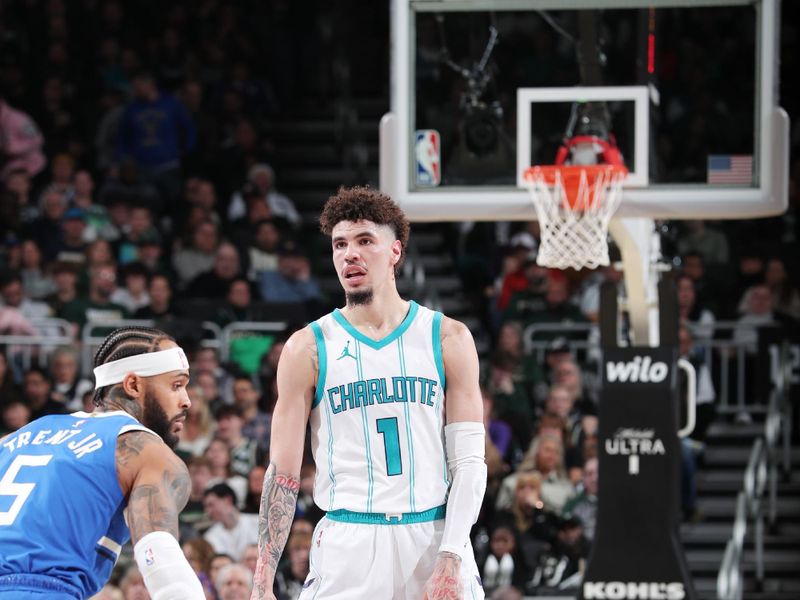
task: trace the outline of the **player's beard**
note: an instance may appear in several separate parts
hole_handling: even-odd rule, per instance
[[[346,302],[348,306],[362,306],[371,304],[373,300],[373,291],[370,287],[369,289],[351,292],[346,292]]]
[[[174,449],[179,442],[179,438],[171,432],[172,425],[176,419],[185,416],[185,413],[181,413],[171,420],[156,399],[154,395],[148,390],[145,395],[144,409],[142,423],[148,428],[161,437],[169,448]]]

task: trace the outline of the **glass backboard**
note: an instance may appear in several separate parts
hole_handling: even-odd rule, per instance
[[[381,123],[381,187],[399,200],[413,220],[530,219],[535,215],[526,191],[521,185],[521,170],[531,165],[583,160],[572,143],[594,135],[618,151],[630,171],[619,215],[664,218],[739,218],[780,213],[786,208],[788,184],[788,120],[776,97],[779,3],[775,0],[598,0],[440,0],[393,0],[392,111]],[[604,158],[605,145],[595,147],[598,161]]]

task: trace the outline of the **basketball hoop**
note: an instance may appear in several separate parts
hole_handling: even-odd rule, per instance
[[[524,177],[536,210],[541,232],[541,239],[537,259],[539,265],[551,268],[592,268],[609,265],[607,240],[609,223],[619,205],[622,194],[622,183],[628,171],[623,165],[601,164],[597,165],[580,165],[534,166],[525,170]]]

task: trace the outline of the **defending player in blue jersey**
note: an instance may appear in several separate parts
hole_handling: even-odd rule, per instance
[[[130,327],[116,330],[106,338],[94,359],[96,381],[95,411],[42,417],[0,440],[0,600],[68,600],[88,598],[106,583],[123,545],[131,538],[137,562],[152,600],[205,599],[202,587],[178,546],[178,514],[188,499],[191,481],[184,463],[170,450],[177,443],[190,403],[185,387],[189,379],[188,363],[182,349],[165,333],[151,328]]]
[[[306,424],[310,423],[312,451],[316,465],[313,501],[327,513],[314,530],[309,571],[300,600],[402,599],[413,600],[484,598],[469,538],[470,529],[478,515],[486,486],[485,443],[477,354],[471,334],[463,324],[399,296],[394,275],[404,257],[410,226],[400,208],[387,196],[369,188],[343,188],[327,201],[320,220],[322,232],[331,236],[333,264],[345,292],[346,304],[294,334],[285,346],[277,371],[278,398],[273,417],[270,464],[265,477],[259,521],[259,554],[252,599],[272,599],[272,580],[288,534],[298,493]]]

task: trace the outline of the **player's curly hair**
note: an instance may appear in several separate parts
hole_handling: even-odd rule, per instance
[[[379,191],[366,186],[354,186],[349,188],[342,186],[337,193],[329,198],[324,207],[320,219],[320,231],[329,237],[334,227],[341,221],[349,221],[368,220],[380,225],[387,225],[392,229],[395,236],[401,243],[401,258],[395,266],[396,272],[404,261],[410,230],[410,224],[400,207],[387,195]]]
[[[130,326],[116,329],[107,336],[96,352],[94,358],[94,367],[128,357],[157,351],[161,342],[166,340],[175,341],[172,337],[160,330],[155,328]],[[116,384],[112,384],[95,389],[93,400],[95,406],[102,406],[107,397],[109,392]]]

